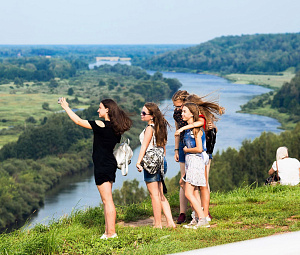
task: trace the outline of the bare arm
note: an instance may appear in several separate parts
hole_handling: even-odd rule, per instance
[[[202,144],[202,140],[201,138],[203,134],[204,133],[200,130],[195,138],[196,143],[196,147],[192,148],[187,148],[186,145],[183,149],[185,153],[202,153],[203,149]]]
[[[66,112],[72,121],[76,124],[80,126],[89,129],[93,129],[87,120],[82,120],[78,115],[74,113],[67,102],[65,98],[61,98],[61,99],[60,103],[62,107]],[[100,126],[99,123],[98,125]]]
[[[269,175],[271,175],[275,173],[275,171],[271,166],[271,168],[268,172]]]
[[[175,136],[175,153],[174,158],[177,163],[179,160],[179,150],[180,136]],[[178,128],[178,124],[175,120],[175,125],[177,131]]]
[[[175,136],[179,136],[181,132],[186,131],[184,130],[191,129],[196,127],[200,127],[204,125],[204,119],[202,118],[197,121],[191,124],[189,124],[180,128],[181,129],[176,130],[175,135]]]
[[[141,172],[143,168],[142,167],[140,164],[145,154],[151,140],[153,135],[153,130],[151,126],[148,126],[145,131],[144,138],[143,142],[142,143],[140,151],[136,165],[136,166],[140,172]]]

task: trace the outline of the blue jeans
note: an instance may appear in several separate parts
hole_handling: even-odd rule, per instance
[[[158,173],[152,174],[148,173],[147,171],[143,170],[144,174],[144,181],[147,182],[157,182],[161,181],[161,178],[160,171],[156,172]],[[167,170],[167,162],[164,156],[164,174],[166,174]]]
[[[185,145],[184,145],[183,141],[180,141],[179,144],[179,152],[178,150],[179,154],[179,162],[184,163],[185,163],[185,154],[183,150],[183,149]]]

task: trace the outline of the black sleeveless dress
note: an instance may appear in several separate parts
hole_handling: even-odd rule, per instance
[[[106,182],[115,182],[117,163],[115,158],[113,154],[113,150],[116,144],[120,142],[121,135],[116,135],[113,130],[111,126],[110,121],[102,121],[106,127],[101,127],[97,125],[95,121],[89,121],[90,124],[93,130],[94,135],[93,148],[93,152],[92,157],[94,165],[94,173],[95,181],[96,185],[100,185]]]

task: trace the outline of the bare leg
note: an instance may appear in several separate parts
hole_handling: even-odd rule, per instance
[[[198,192],[198,187],[196,187],[190,184],[191,183],[186,183],[185,188],[185,196],[186,196],[190,203],[193,207],[196,213],[200,218],[204,218],[205,216],[201,206],[201,200],[200,202],[194,194],[196,188]]]
[[[103,204],[104,208],[105,222],[105,231],[108,237],[110,237],[116,233],[115,230],[116,212],[112,196],[112,182],[106,182],[101,185],[97,185]]]
[[[205,216],[208,216],[209,207],[210,199],[210,193],[208,187],[207,169],[207,167],[206,166],[205,169],[205,174],[206,182],[206,186],[201,186],[200,189],[201,195],[201,199],[202,205],[204,209],[204,212]]]
[[[211,159],[209,159],[209,162],[207,166],[206,167],[207,177],[206,175],[207,179],[206,177],[207,183],[207,184],[209,192],[210,192],[209,179],[209,174],[211,163]]]
[[[162,209],[167,220],[167,227],[171,227],[176,228],[176,226],[173,219],[170,206],[168,201],[164,195],[163,192],[163,186],[161,182],[158,182],[159,192],[160,190],[161,205]]]
[[[187,206],[188,201],[185,195],[184,188],[185,182],[181,181],[183,183],[179,183],[181,184],[180,193],[179,191],[180,207],[180,213],[182,213],[186,214]],[[185,163],[180,162],[181,179],[182,181],[182,178],[185,174]]]
[[[201,201],[199,187],[198,187],[194,189],[194,195],[201,204],[202,204]],[[195,212],[195,216],[198,217],[199,217],[199,214],[198,216],[196,212]],[[192,207],[192,210],[194,211],[196,210]]]
[[[161,205],[160,190],[159,192],[158,182],[146,182],[147,187],[150,194],[151,199],[152,203],[154,219],[154,227],[157,228],[162,228],[161,217],[161,209],[162,209]]]

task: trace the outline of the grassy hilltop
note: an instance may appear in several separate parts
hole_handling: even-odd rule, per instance
[[[124,222],[134,221],[147,218],[152,214],[152,207],[149,199],[142,203],[125,206],[117,207],[117,228],[118,238],[111,240],[99,240],[104,231],[104,219],[103,210],[99,208],[91,208],[84,211],[74,211],[71,216],[65,217],[56,222],[52,222],[49,226],[39,225],[30,230],[24,229],[17,230],[13,233],[0,235],[0,254],[131,254],[167,254],[185,251],[233,242],[267,236],[275,234],[300,230],[300,187],[276,186],[268,186],[257,188],[250,186],[225,193],[217,192],[212,193],[210,210],[213,217],[210,229],[186,229],[180,226],[175,229],[155,229],[150,226],[139,226],[138,222],[134,223],[136,227],[124,226]],[[178,214],[178,192],[167,195],[175,218]]]

